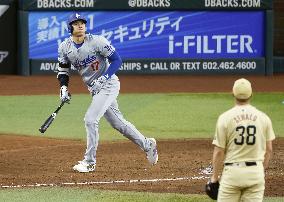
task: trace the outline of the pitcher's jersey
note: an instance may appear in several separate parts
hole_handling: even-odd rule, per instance
[[[86,85],[90,85],[93,80],[101,76],[108,70],[109,64],[107,57],[112,55],[115,50],[115,48],[111,45],[107,39],[102,36],[86,34],[85,40],[81,47],[77,48],[74,43],[71,36],[67,38],[59,45],[58,52],[58,61],[61,63],[66,64],[70,63],[75,67],[81,76]]]
[[[248,104],[246,105],[238,105],[220,115],[217,122],[216,127],[215,136],[212,144],[225,149],[225,163],[241,162],[246,161],[263,161],[266,150],[266,141],[269,141],[275,139],[275,136],[270,118],[264,113],[258,110],[254,107]]]

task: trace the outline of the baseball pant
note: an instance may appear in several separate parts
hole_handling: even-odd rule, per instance
[[[264,190],[265,188],[264,170],[262,162],[257,162],[257,166],[225,166],[221,177],[220,186],[218,196],[218,202],[237,202],[241,201],[246,202],[259,202],[263,201]]]
[[[86,151],[84,157],[84,161],[90,164],[96,164],[96,153],[98,145],[99,137],[99,122],[103,115],[111,126],[117,130],[121,133],[126,137],[136,144],[144,151],[148,150],[150,144],[148,140],[136,129],[134,125],[124,119],[124,118],[118,107],[117,98],[119,93],[120,85],[118,78],[114,74],[107,82],[104,86],[99,93],[93,96],[92,101],[86,113],[84,118],[87,135],[87,146]]]

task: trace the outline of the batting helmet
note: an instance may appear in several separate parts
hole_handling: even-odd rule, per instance
[[[72,23],[79,20],[83,21],[86,25],[87,21],[85,17],[79,13],[74,13],[71,15],[70,16],[68,20],[68,30],[71,34],[73,31]]]

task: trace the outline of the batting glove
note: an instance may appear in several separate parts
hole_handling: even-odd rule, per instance
[[[89,88],[89,92],[90,91],[92,95],[95,95],[99,93],[102,88],[105,84],[107,80],[108,79],[104,76],[102,76],[94,80]]]
[[[68,104],[71,99],[71,95],[68,91],[67,86],[63,85],[60,89],[60,98],[62,102],[67,102]]]

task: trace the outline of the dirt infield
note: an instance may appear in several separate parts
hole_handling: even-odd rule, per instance
[[[144,153],[129,141],[100,143],[98,150],[96,172],[84,174],[72,172],[72,166],[81,159],[85,149],[85,142],[79,141],[51,139],[39,137],[29,137],[10,135],[0,135],[0,183],[2,188],[16,186],[22,187],[29,186],[91,186],[95,188],[121,190],[129,190],[159,192],[192,193],[203,193],[204,185],[208,177],[204,172],[210,163],[213,148],[210,140],[202,139],[188,140],[158,140],[159,158],[158,164],[153,167],[149,166]],[[173,92],[230,92],[233,81],[240,76],[209,77],[203,76],[120,76],[122,93]],[[33,76],[29,77],[11,76],[0,76],[0,95],[58,94],[58,84],[55,78],[50,76]],[[284,138],[278,138],[274,143],[274,155],[270,167],[266,172],[266,196],[284,196],[283,190],[284,184],[283,170],[284,166]],[[252,82],[254,90],[260,92],[284,92],[284,75],[277,75],[272,77],[248,77]],[[72,93],[88,93],[79,77],[75,76],[71,78],[70,89]]]

